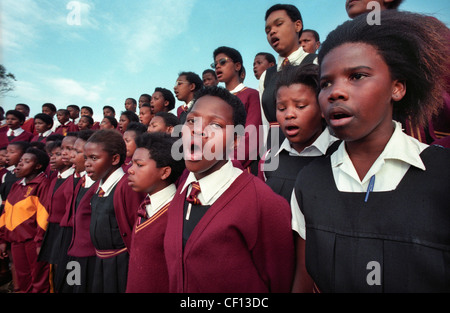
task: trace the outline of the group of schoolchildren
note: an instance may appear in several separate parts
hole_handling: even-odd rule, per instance
[[[268,52],[255,55],[254,74],[259,80],[259,90],[244,86],[245,71],[241,55],[236,49],[222,46],[213,51],[212,70],[205,71],[202,79],[193,72],[180,72],[174,88],[175,97],[184,104],[173,114],[175,99],[169,89],[157,88],[152,96],[145,94],[137,101],[128,97],[118,123],[111,107],[104,107],[104,119],[97,127],[92,120],[92,111],[85,107],[79,122],[75,121],[77,106],[57,111],[51,104],[43,104],[43,113],[34,117],[35,136],[25,129],[25,114],[19,112],[22,105],[6,113],[7,127],[0,134],[6,142],[6,156],[0,156],[4,169],[1,176],[0,255],[3,273],[12,272],[15,292],[91,293],[170,293],[407,292],[450,292],[450,179],[449,118],[444,124],[449,105],[449,29],[436,18],[397,10],[402,0],[379,0],[382,9],[380,26],[367,23],[367,0],[347,0],[345,6],[350,19],[331,32],[321,45],[314,31],[303,32],[302,16],[294,5],[277,4],[268,9],[265,15],[267,40],[278,55],[278,61]],[[46,110],[56,112],[59,124],[53,133],[53,119]],[[177,158],[173,148],[181,141],[182,158]],[[206,148],[220,152],[212,158],[205,154]],[[181,133],[173,135],[176,125],[183,125]],[[243,133],[234,131],[240,126],[250,130]],[[237,153],[243,145],[245,154]]]

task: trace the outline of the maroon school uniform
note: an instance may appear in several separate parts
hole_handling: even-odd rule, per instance
[[[290,207],[286,200],[276,194],[258,178],[244,171],[212,205],[201,218],[183,247],[184,210],[187,188],[180,194],[183,186],[179,187],[168,211],[168,219],[164,246],[169,276],[170,292],[185,293],[239,293],[290,292],[294,269],[294,248],[292,232]]]
[[[60,134],[64,135],[65,137],[68,132],[78,132],[79,130],[78,126],[71,121],[70,121],[63,125],[60,125],[56,128],[55,133]]]
[[[5,147],[7,147],[9,143],[21,141],[30,142],[34,136],[33,134],[26,131],[23,131],[20,135],[16,136],[13,138],[8,138],[7,133],[9,131],[2,131],[4,132],[0,132],[0,148]]]
[[[31,141],[32,142],[41,142],[45,144],[48,136],[44,136],[46,137],[39,135],[41,134],[36,134],[38,135],[35,135]],[[55,134],[55,132],[51,132],[49,135],[49,136]]]
[[[21,128],[30,133],[34,135],[37,135],[35,128],[34,118],[28,118],[21,127]]]

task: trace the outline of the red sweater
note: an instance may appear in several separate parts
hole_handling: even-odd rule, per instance
[[[147,220],[139,224],[137,222],[134,228],[130,252],[127,286],[126,293],[165,293],[169,292],[169,283],[166,263],[164,253],[164,236],[167,223],[167,212],[170,202],[169,202],[154,215]]]
[[[1,132],[0,133],[0,148],[5,147],[7,147],[9,143],[13,142],[22,141],[30,142],[34,136],[34,135],[26,131],[23,131],[20,135],[15,137],[10,141],[8,139],[7,135],[7,131],[3,131]]]
[[[182,235],[183,231],[183,211],[187,188],[181,195],[179,187],[170,207],[164,246],[169,276],[170,292],[185,293],[241,293],[290,292],[294,271],[294,247],[291,226],[291,214],[289,205],[285,199],[275,193],[258,178],[244,171],[214,204],[208,210],[196,226],[183,249]]]
[[[48,214],[45,201],[48,191],[49,181],[45,174],[42,173],[24,186],[20,183],[22,180],[15,182],[12,187],[6,201],[4,211],[0,218],[0,242],[11,242],[20,243],[30,240],[34,240],[39,243],[44,239],[39,235],[44,233],[47,227]]]

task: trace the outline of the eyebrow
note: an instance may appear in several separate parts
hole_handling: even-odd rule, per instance
[[[373,68],[368,66],[360,65],[362,66],[348,67],[343,69],[343,72],[347,73],[351,73],[356,71],[364,69],[369,70],[373,70]],[[333,75],[321,75],[320,77],[320,81],[321,80],[328,78]]]

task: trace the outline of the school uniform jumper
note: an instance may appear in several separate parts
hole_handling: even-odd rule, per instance
[[[203,202],[198,211],[194,204],[187,220],[186,198],[189,187],[184,186],[194,179],[192,172],[184,185],[180,185],[169,209],[168,220],[164,246],[169,276],[170,292],[183,293],[205,293],[290,292],[294,267],[294,249],[292,232],[290,228],[290,211],[288,203],[280,196],[276,194],[258,178],[251,174],[238,170],[229,162],[217,171],[199,181],[201,192],[199,199]],[[207,203],[202,201],[203,189],[211,189],[205,196]],[[225,188],[217,199],[213,197],[221,187]],[[230,175],[236,171],[241,173],[230,180]],[[223,186],[223,180],[232,184]],[[211,180],[219,182],[212,186]],[[199,222],[192,226],[191,221]],[[211,197],[213,203],[208,202]]]
[[[0,132],[0,148],[7,147],[10,143],[15,142],[21,141],[30,142],[34,136],[32,133],[26,131],[21,128],[20,128],[13,130],[9,129],[6,131]],[[14,132],[14,135],[11,133]]]

